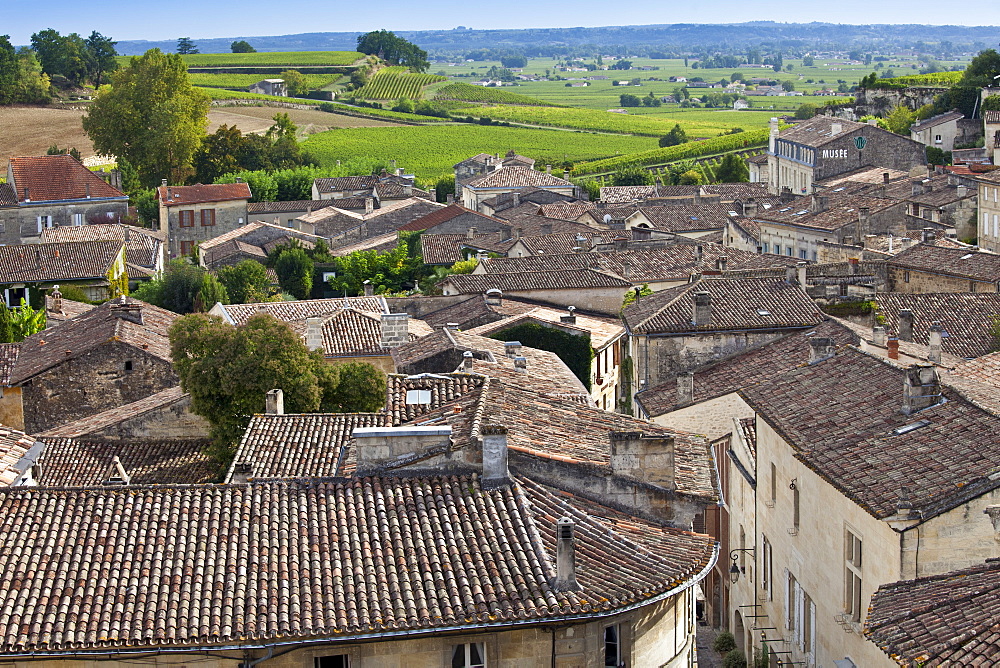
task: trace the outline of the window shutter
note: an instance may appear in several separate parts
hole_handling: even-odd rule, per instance
[[[792,618],[793,614],[792,605],[790,605],[792,592],[790,578],[790,573],[787,568],[783,569],[785,612],[785,629],[792,629]]]
[[[814,602],[810,601],[808,613],[810,618],[810,629],[809,648],[810,650],[807,655],[807,662],[810,666],[815,664],[816,646],[816,608]]]

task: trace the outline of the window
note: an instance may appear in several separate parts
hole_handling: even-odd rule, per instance
[[[786,629],[795,631],[798,624],[798,619],[796,613],[796,597],[799,587],[795,577],[791,572],[786,570],[785,615],[785,623]]]
[[[804,260],[808,259],[808,251],[803,249],[799,249],[799,258]]]
[[[484,647],[483,643],[469,643],[455,646],[453,650],[451,668],[482,668],[486,666]]]
[[[910,280],[910,272],[908,271],[904,271],[903,274],[903,279],[904,283],[908,283]]]
[[[37,234],[41,234],[43,229],[52,228],[53,224],[52,216],[44,215],[37,217]]]
[[[800,525],[800,492],[796,480],[793,480],[790,486],[792,490],[793,500],[793,527],[792,532],[794,536],[798,533]]]
[[[934,139],[935,144],[941,144],[942,142],[942,136],[940,135],[935,135],[935,141]]]
[[[862,540],[850,530],[845,530],[845,612],[851,621],[860,622],[861,618],[862,548]]]
[[[769,253],[770,251],[769,247],[769,243],[765,242],[763,243],[762,244],[762,253]]]
[[[790,245],[786,247],[786,255],[790,257],[791,256],[793,255],[793,247]]]
[[[82,213],[73,214],[73,218],[72,222],[73,226],[81,226],[84,224],[83,215]]]
[[[330,656],[318,656],[314,658],[314,668],[349,668],[349,655],[332,655]]]
[[[204,209],[200,211],[201,217],[201,226],[215,226],[215,209]]]
[[[193,251],[194,245],[193,241],[188,240],[186,241],[180,241],[180,254],[183,256],[190,255]]]
[[[127,372],[131,372],[133,369],[133,361],[131,360],[126,360],[124,363],[124,371]]]
[[[617,668],[622,665],[621,656],[621,650],[619,629],[618,625],[605,627],[604,634],[604,643],[605,655],[604,664],[605,668]]]
[[[770,499],[769,507],[774,507],[776,500],[777,479],[776,466],[773,462],[770,465]]]
[[[773,566],[772,559],[772,551],[771,546],[767,538],[762,533],[762,539],[761,543],[762,547],[761,584],[766,596],[766,600],[773,600],[772,575]]]
[[[996,237],[1000,236],[1000,229],[997,228],[1000,227],[1000,215],[996,214],[993,214],[993,236]]]
[[[179,227],[192,227],[194,224],[194,211],[190,210],[186,211],[178,211],[179,221]]]
[[[10,308],[19,307],[22,299],[27,303],[28,294],[27,293],[27,288],[21,287],[23,288],[6,288],[4,291],[5,304]]]

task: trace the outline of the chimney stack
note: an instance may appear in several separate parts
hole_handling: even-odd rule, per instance
[[[249,481],[252,471],[251,465],[246,462],[234,462],[232,469],[233,473],[229,481],[234,484],[241,484],[246,483]]]
[[[552,166],[553,165],[550,164],[546,165],[546,174],[547,174],[551,175],[552,171]]]
[[[702,245],[695,245],[695,262],[701,262],[703,258],[703,252],[704,250]]]
[[[613,247],[615,251],[623,251],[627,250],[628,246],[628,237],[617,237],[613,239]]]
[[[365,197],[365,215],[368,215],[374,212],[374,198],[370,197]]]
[[[676,378],[677,382],[677,401],[678,405],[684,405],[693,402],[694,382],[694,372],[683,372],[678,374]]]
[[[498,306],[502,305],[503,298],[502,297],[502,291],[498,289],[495,288],[489,289],[485,292],[485,301],[486,305],[491,305]]]
[[[807,289],[807,270],[808,264],[805,262],[798,262],[796,266],[796,277],[798,285],[803,289]]]
[[[935,368],[931,365],[913,365],[905,371],[904,380],[902,414],[910,415],[938,403],[941,397],[941,388]]]
[[[527,372],[527,361],[526,357],[522,356],[517,356],[513,358],[514,368],[516,372],[525,373]]]
[[[59,285],[55,285],[51,293],[52,306],[51,311],[59,314],[63,313],[63,305],[62,294],[59,289]]]
[[[161,187],[166,187],[168,184],[168,180],[164,178],[165,179],[161,179]]]
[[[306,346],[310,351],[315,350],[324,351],[322,331],[324,321],[324,317],[310,317],[306,319]]]
[[[439,454],[447,451],[452,441],[452,430],[450,426],[416,426],[407,425],[399,427],[377,427],[355,428],[351,434],[356,457],[356,476],[376,475],[399,466],[400,462],[411,462],[414,458],[418,460],[431,454]],[[463,453],[458,452],[444,465],[465,468],[470,464],[464,460]]]
[[[716,258],[716,269],[720,271],[726,270],[728,260],[727,256],[722,255]]]
[[[495,425],[485,425],[481,428],[482,440],[482,488],[487,489],[495,489],[510,484],[510,479],[508,466],[507,427]]]
[[[927,243],[933,243],[936,238],[935,228],[930,227],[926,227],[921,230],[921,238],[922,242]]]
[[[779,135],[779,119],[773,116],[769,121],[769,151],[772,155],[776,153],[776,140]]]
[[[365,279],[363,282],[364,290],[364,294],[367,298],[373,296],[373,291],[374,289],[373,285],[369,279]]]
[[[567,306],[567,314],[560,316],[560,321],[564,323],[571,324],[575,324],[576,322],[575,312],[576,308],[575,306]]]
[[[957,196],[960,198],[964,198],[968,196],[968,190],[967,186],[963,185],[957,185]]]
[[[429,201],[433,202],[437,202],[437,192],[435,188],[431,188],[428,192],[429,192]]]
[[[712,298],[710,293],[705,291],[694,292],[693,299],[694,299],[693,324],[697,328],[711,325],[712,309]]]
[[[886,331],[885,327],[879,325],[873,326],[873,333],[872,340],[874,346],[885,347],[887,340]]]
[[[465,351],[463,354],[463,363],[462,368],[465,373],[472,373],[474,368],[474,357],[472,351]]]
[[[908,342],[913,342],[913,315],[911,309],[900,309],[898,316],[898,337],[901,341]]]
[[[896,337],[890,336],[887,341],[887,354],[889,359],[898,360],[899,358],[899,339]]]
[[[856,225],[856,230],[855,239],[862,244],[864,239],[870,230],[870,207],[859,207],[858,212],[858,219]]]
[[[504,343],[505,355],[509,358],[515,358],[521,355],[522,345],[520,341],[508,341]]]
[[[477,228],[475,227],[468,227],[467,230],[466,235],[466,239],[470,240],[474,239],[475,236],[477,232]]]
[[[454,204],[455,198],[454,194],[452,193],[447,193],[446,196],[446,204],[450,205]]]
[[[265,396],[265,414],[272,415],[283,415],[284,413],[283,390],[277,388],[268,391]]]
[[[563,517],[556,522],[557,545],[556,578],[552,588],[558,591],[580,590],[580,587],[576,580],[575,573],[575,523],[570,517]]]
[[[409,314],[405,313],[385,313],[381,314],[381,345],[385,348],[397,348],[409,342],[408,323]]]
[[[942,360],[942,350],[943,328],[939,321],[934,321],[930,327],[928,335],[929,342],[928,361],[936,364],[940,364]]]
[[[833,339],[828,337],[810,337],[808,341],[810,348],[809,364],[814,364],[830,358],[835,355],[835,343]]]
[[[754,198],[750,197],[743,205],[743,215],[746,217],[755,217],[758,212],[758,205]]]

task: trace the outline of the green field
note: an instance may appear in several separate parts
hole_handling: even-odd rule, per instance
[[[296,65],[309,66],[350,66],[365,55],[354,51],[305,51],[303,52],[269,52],[247,53],[189,54],[181,56],[188,67],[215,67],[292,66]],[[130,56],[118,56],[119,62],[127,62]]]
[[[301,146],[325,166],[356,158],[370,159],[385,164],[391,159],[426,182],[451,173],[453,165],[480,152],[505,153],[511,149],[539,161],[539,167],[548,164],[557,165],[567,161],[593,160],[651,150],[658,145],[654,138],[593,134],[554,130],[464,125],[382,128],[349,128],[333,130],[312,135]]]
[[[407,67],[394,66],[378,70],[363,87],[350,94],[358,99],[392,101],[404,97],[414,100],[422,99],[424,86],[446,80],[439,75],[410,73]]]
[[[188,77],[191,83],[196,86],[215,88],[248,88],[263,79],[270,78],[279,78],[278,75],[244,74],[217,74],[189,73]],[[309,89],[320,89],[341,76],[336,74],[305,74]]]
[[[454,82],[437,89],[434,94],[434,99],[487,104],[502,104],[532,106],[543,106],[550,104],[531,97],[500,88],[491,88],[458,82]]]

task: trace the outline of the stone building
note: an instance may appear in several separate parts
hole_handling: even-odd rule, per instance
[[[180,186],[168,186],[165,179],[158,189],[160,231],[167,235],[170,258],[190,255],[198,243],[215,237],[244,225],[247,220],[247,208],[251,193],[249,186],[245,183]]]
[[[910,128],[910,138],[928,147],[933,147],[948,152],[952,151],[961,132],[959,128],[959,121],[964,118],[963,114],[955,109],[914,123]]]
[[[171,363],[168,329],[178,315],[128,297],[107,302],[56,327],[35,334],[22,341],[10,378],[11,384],[20,388],[25,431],[35,433],[119,406],[125,405],[177,385],[178,380]]]
[[[467,274],[451,275],[438,283],[444,295],[485,294],[491,290],[498,290],[502,293],[534,301],[561,306],[571,306],[602,314],[615,314],[620,310],[624,294],[632,287],[632,282],[615,275],[594,269],[586,268],[574,270],[558,270],[515,273]]]
[[[287,86],[284,79],[264,79],[250,86],[249,93],[277,96],[288,96]]]
[[[1000,169],[982,174],[977,175],[978,189],[978,233],[976,242],[981,248],[1000,254]],[[998,132],[1000,132],[1000,119],[998,119]]]
[[[40,238],[41,243],[121,240],[125,245],[125,268],[128,275],[130,290],[137,286],[139,282],[160,276],[166,265],[166,241],[158,231],[131,225],[112,223],[68,227],[60,226],[44,230]]]
[[[819,116],[779,131],[777,118],[771,120],[768,156],[768,189],[774,195],[786,190],[797,195],[812,194],[814,182],[864,167],[884,167],[908,172],[914,168],[924,168],[926,161],[924,146],[918,142],[881,129],[873,125],[825,116]]]
[[[571,197],[578,196],[577,187],[568,181],[553,175],[549,172],[541,172],[525,166],[502,166],[485,175],[461,182],[461,193],[462,205],[469,209],[478,210],[484,200],[508,193],[512,193],[527,187],[543,190]]]
[[[983,119],[985,139],[985,147],[987,154],[991,159],[992,165],[1000,165],[1000,110],[986,110],[982,112],[983,114]]]
[[[108,240],[58,243],[40,243],[0,246],[0,295],[8,307],[18,307],[22,300],[29,304],[36,303],[39,292],[60,284],[78,287],[92,300],[102,300],[121,295],[129,284],[125,245],[122,241]]]
[[[43,230],[57,226],[80,226],[91,223],[121,222],[128,216],[128,197],[117,188],[106,182],[68,154],[50,156],[10,157],[5,183],[0,184],[0,243],[7,244],[29,243],[37,241]]]
[[[1000,255],[966,247],[947,247],[926,243],[920,243],[912,246],[887,261],[888,274],[890,291],[910,293],[980,292],[1000,292]]]

